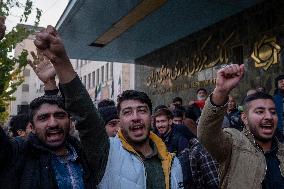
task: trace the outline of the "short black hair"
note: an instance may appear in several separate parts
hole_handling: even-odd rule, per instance
[[[33,125],[33,118],[36,112],[40,107],[43,104],[52,104],[56,105],[60,108],[64,110],[66,110],[64,103],[64,99],[60,96],[56,95],[43,95],[43,96],[36,98],[30,103],[30,107],[29,118],[30,121]]]
[[[163,108],[158,110],[154,113],[153,117],[155,118],[159,116],[163,116],[162,115],[167,117],[169,119],[173,119],[173,115],[171,111],[169,109]]]
[[[172,111],[173,117],[183,117],[183,110],[179,109],[180,108],[176,108]]]
[[[145,92],[138,91],[134,90],[126,90],[125,92],[124,90],[122,94],[118,96],[117,101],[117,105],[118,113],[120,112],[121,108],[121,104],[123,101],[130,100],[137,100],[143,103],[147,104],[150,111],[152,114],[152,104],[151,100]]]
[[[207,94],[207,90],[204,88],[198,88],[196,92],[196,94],[200,91],[205,91]]]
[[[9,123],[10,130],[11,130],[13,134],[13,137],[19,136],[18,135],[17,131],[21,131],[19,130],[25,131],[27,126],[29,122],[29,115],[27,114],[18,114],[20,115],[16,115],[12,117]]]
[[[158,111],[160,109],[168,109],[168,107],[167,106],[162,104],[163,105],[159,105],[155,107],[154,112]]]
[[[196,122],[198,118],[193,109],[189,107],[185,109],[184,112],[184,117],[190,119],[191,119],[195,122]]]
[[[115,106],[115,102],[113,100],[109,99],[105,99],[101,100],[98,104],[98,109],[103,107],[110,106]]]
[[[243,101],[244,111],[247,112],[248,110],[248,104],[252,101],[260,99],[269,99],[273,101],[274,103],[273,99],[274,98],[270,95],[266,93],[260,92],[256,92],[256,93],[246,96]]]
[[[276,77],[275,80],[275,89],[278,89],[278,81],[284,79],[284,75],[280,75]]]
[[[174,103],[178,101],[180,101],[182,105],[182,101],[183,102],[181,97],[174,97],[172,100],[173,104]]]

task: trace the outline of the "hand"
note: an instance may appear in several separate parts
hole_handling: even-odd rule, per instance
[[[43,54],[50,59],[50,61],[54,64],[62,62],[69,61],[63,43],[54,27],[53,27],[49,25],[46,29],[42,29],[38,34],[37,32],[36,38],[34,42],[35,46],[42,51]]]
[[[50,60],[54,67],[57,75],[59,79],[59,82],[63,84],[72,81],[76,76],[76,74],[68,57],[64,47],[63,43],[54,27],[50,26],[49,26],[45,29],[41,30],[36,36],[34,43],[37,48],[41,50],[44,55]]]
[[[55,81],[55,77],[56,73],[54,68],[50,61],[46,58],[40,50],[38,50],[37,52],[37,56],[32,50],[31,54],[33,58],[33,61],[29,60],[28,61],[29,65],[31,66],[38,77],[41,81],[45,84],[51,81]]]
[[[212,102],[217,105],[224,105],[226,101],[231,90],[237,86],[242,78],[244,74],[244,65],[232,64],[233,65],[229,65],[221,69],[217,72],[216,87],[213,92],[212,98]]]
[[[216,90],[222,92],[224,92],[224,94],[229,94],[232,89],[236,87],[242,78],[244,74],[244,65],[232,64],[233,65],[229,65],[221,69],[217,72],[216,86]]]
[[[0,40],[3,39],[3,38],[5,34],[6,27],[5,24],[5,17],[1,16],[0,17]]]

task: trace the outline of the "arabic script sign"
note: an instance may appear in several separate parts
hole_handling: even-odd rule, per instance
[[[147,77],[146,84],[148,86],[160,84],[166,80],[175,80],[181,76],[191,76],[196,73],[208,68],[211,68],[219,64],[227,64],[229,63],[227,43],[235,36],[233,31],[223,42],[219,43],[215,47],[216,51],[210,54],[205,50],[208,45],[212,40],[212,34],[201,44],[200,48],[193,52],[189,52],[187,57],[177,58],[174,66],[164,65],[158,70],[155,69],[151,71],[149,76]]]

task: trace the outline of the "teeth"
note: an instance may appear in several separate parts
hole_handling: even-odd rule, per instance
[[[137,129],[142,128],[142,126],[134,126],[133,129]]]

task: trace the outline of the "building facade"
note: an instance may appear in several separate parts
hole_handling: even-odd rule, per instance
[[[113,99],[116,103],[117,96],[125,90],[130,89],[134,89],[134,83],[135,71],[134,73],[135,65],[133,64],[127,64],[115,62],[92,61],[86,60],[71,59],[72,64],[74,68],[90,95],[94,103],[95,104],[104,99]]]
[[[134,89],[134,65],[115,62],[94,61],[84,60],[71,59],[72,65],[88,91],[94,103],[97,104],[101,100],[106,98],[116,100],[117,96],[124,90],[130,89]],[[32,100],[44,94],[44,85],[37,77],[30,65],[27,65],[21,74],[24,79],[23,83],[19,86],[13,95],[15,97],[15,101],[10,101],[9,112],[10,117],[17,114],[27,112],[29,104]],[[36,49],[33,43],[34,37],[35,36],[31,35],[26,39],[24,40],[16,46],[14,53],[16,57],[20,55],[24,48],[29,52],[33,51],[36,52]],[[28,58],[32,60],[31,54]]]
[[[146,91],[152,99],[155,105],[162,104],[169,104],[174,96],[179,96],[183,98],[185,104],[196,98],[196,90],[201,87],[206,88],[210,94],[215,85],[216,73],[223,66],[230,64],[244,64],[246,72],[241,84],[231,94],[237,98],[240,103],[245,95],[247,90],[260,87],[264,87],[268,93],[273,94],[274,90],[274,79],[279,75],[284,73],[284,55],[283,51],[284,45],[284,15],[283,11],[284,5],[283,1],[263,1],[263,2],[194,33],[162,48],[148,54],[135,60],[136,68],[136,74],[135,82],[136,89]]]
[[[19,86],[13,95],[14,98],[15,96],[15,101],[10,101],[9,113],[11,116],[16,115],[19,113],[23,113],[28,111],[28,107],[30,102],[34,99],[44,94],[44,88],[43,84],[37,77],[30,65],[27,65],[21,74],[22,75],[24,80],[22,84]],[[29,52],[33,51],[36,52],[36,48],[33,43],[34,37],[34,35],[30,35],[27,39],[23,40],[21,43],[17,44],[14,53],[15,57],[19,56],[23,50],[24,49],[25,49]],[[27,57],[32,60],[31,54]]]

